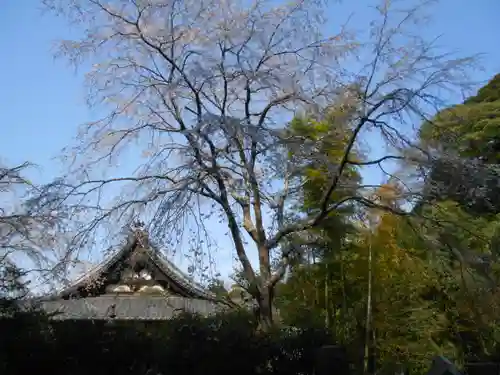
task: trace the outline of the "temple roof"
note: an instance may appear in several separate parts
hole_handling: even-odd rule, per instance
[[[140,253],[143,261],[148,262],[148,267],[152,268],[156,271],[156,275],[160,274],[162,281],[169,285],[173,289],[171,294],[180,297],[212,301],[216,298],[214,294],[208,291],[201,285],[190,278],[170,261],[163,256],[155,245],[151,243],[148,233],[144,230],[142,226],[136,226],[128,236],[119,250],[55,295],[45,299],[46,301],[53,300],[66,299],[71,297],[82,298],[82,291],[92,288],[96,289],[95,285],[101,283],[108,283],[114,270],[118,270],[124,268],[123,264],[130,260],[136,253]],[[96,297],[103,293],[85,295],[85,298]]]

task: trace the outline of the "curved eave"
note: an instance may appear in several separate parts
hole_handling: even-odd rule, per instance
[[[211,300],[216,300],[216,295],[206,290],[202,285],[191,279],[174,264],[168,260],[158,255],[152,257],[153,262],[164,272],[176,282],[181,285],[186,289],[191,291],[196,298]],[[157,254],[155,245],[151,245],[152,249],[154,250],[152,254]]]
[[[160,268],[166,275],[181,286],[196,298],[210,300],[216,300],[216,295],[208,291],[200,284],[191,279],[174,264],[160,255],[158,248],[155,244],[150,242],[150,249],[152,250],[149,255],[154,264]],[[126,252],[131,250],[137,243],[135,236],[128,236],[121,249],[85,274],[80,277],[71,284],[54,295],[48,297],[59,298],[77,292],[79,288],[85,287],[92,280],[99,279],[103,273],[115,264]]]
[[[99,278],[102,274],[121,258],[122,255],[132,247],[135,245],[135,241],[133,238],[127,237],[126,242],[116,253],[112,255],[96,266],[78,278],[70,285],[57,292],[54,297],[58,297],[68,295],[78,291],[79,288],[84,287],[89,284],[90,280],[95,280]]]

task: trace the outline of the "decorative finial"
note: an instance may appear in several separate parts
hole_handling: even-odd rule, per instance
[[[145,227],[145,223],[139,219],[137,220],[135,220],[133,224],[133,228],[136,229],[144,229]]]
[[[133,234],[135,238],[143,248],[148,248],[149,246],[149,235],[146,229],[146,226],[144,222],[138,219],[133,222],[132,226]]]

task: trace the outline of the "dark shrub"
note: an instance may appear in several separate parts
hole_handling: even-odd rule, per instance
[[[314,353],[319,346],[331,342],[331,336],[325,332],[316,330],[277,329],[267,334],[256,332],[255,323],[250,315],[245,313],[229,313],[206,318],[186,314],[169,321],[146,322],[130,321],[66,321],[46,323],[41,316],[19,316],[0,322],[0,348],[2,352],[0,359],[4,364],[0,371],[2,375],[26,374],[40,371],[67,375],[156,374],[181,375],[214,374],[220,375],[281,374],[312,374]]]

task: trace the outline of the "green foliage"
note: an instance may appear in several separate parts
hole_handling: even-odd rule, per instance
[[[444,110],[437,114],[434,119],[423,124],[420,130],[420,138],[423,145],[435,150],[439,150],[438,159],[431,168],[424,192],[437,200],[454,200],[471,213],[477,215],[494,215],[500,212],[500,191],[497,183],[499,176],[498,165],[500,161],[500,75],[496,75],[485,87],[481,88],[476,96],[470,98],[463,103]]]
[[[321,204],[325,190],[329,188],[332,179],[338,172],[339,165],[346,152],[347,146],[352,134],[349,121],[356,108],[339,108],[332,106],[323,113],[315,116],[298,116],[291,121],[288,130],[296,137],[301,138],[303,144],[311,143],[317,149],[312,159],[306,156],[296,161],[302,165],[301,176],[304,182],[300,200],[298,204],[297,210],[310,215],[317,213]],[[346,205],[336,211],[332,211],[322,223],[313,230],[322,239],[323,245],[319,247],[315,247],[317,256],[322,257],[331,249],[337,249],[341,247],[342,240],[348,232],[353,229],[348,218],[354,211],[351,206]],[[338,185],[330,197],[330,203],[355,195],[361,181],[361,176],[358,169],[350,165],[343,169]],[[349,155],[350,160],[359,160],[360,158],[357,151],[353,148]],[[319,159],[318,155],[324,156]]]
[[[315,152],[315,158],[305,160],[305,166],[303,174],[306,179],[302,209],[306,211],[317,209],[328,183],[337,171],[337,167],[345,153],[348,142],[352,134],[348,126],[346,115],[339,116],[339,113],[343,113],[340,109],[330,108],[322,118],[318,119],[307,117],[296,117],[289,125],[289,131],[302,138],[304,143],[310,141],[319,149],[317,154],[325,156],[319,160]],[[336,201],[353,193],[361,179],[359,171],[351,166],[343,170],[341,186],[331,196],[331,201]],[[355,152],[349,158],[356,160]]]
[[[464,102],[467,104],[493,102],[500,100],[500,74],[497,74],[490,80],[488,84],[481,88],[476,95],[469,98]]]
[[[392,367],[396,363],[403,364],[413,373],[423,373],[427,369],[432,357],[439,353],[457,359],[455,348],[446,336],[449,322],[445,314],[433,300],[426,299],[425,295],[437,282],[436,271],[422,255],[422,249],[418,247],[420,241],[410,241],[413,236],[403,218],[388,213],[382,214],[374,231],[366,235],[366,246],[371,249],[373,257],[373,326],[376,337],[375,343],[377,350],[379,365],[382,369]],[[368,264],[365,248],[365,255],[361,258],[362,266]]]
[[[341,246],[328,241],[328,231],[340,234],[335,227],[324,228],[326,243],[319,245],[329,250],[320,252],[322,256],[306,260],[300,265],[294,267],[285,283],[280,285],[278,301],[282,318],[286,323],[301,326],[322,326],[332,330],[341,343],[347,347],[358,368],[363,368],[362,361],[373,358],[378,373],[390,373],[403,366],[413,374],[425,373],[433,356],[445,355],[460,364],[469,358],[482,359],[491,357],[495,353],[498,340],[498,290],[490,284],[497,279],[495,267],[479,267],[471,262],[472,258],[492,254],[496,249],[495,240],[498,235],[498,219],[490,217],[474,216],[456,202],[444,201],[439,204],[422,206],[418,217],[406,218],[375,210],[371,212],[372,226],[348,221],[354,230],[343,232],[340,239]],[[385,204],[397,206],[397,197],[386,185],[379,193]],[[363,354],[359,353],[366,344],[369,350]],[[371,312],[368,326],[367,313],[368,306]]]
[[[23,272],[14,265],[4,261],[4,264],[0,264],[0,316],[10,316],[18,312],[17,302],[19,298],[26,296],[28,292],[26,285],[22,281]]]
[[[490,163],[498,163],[500,159],[499,151],[497,148],[500,135],[500,99],[499,101],[478,103],[470,103],[459,105],[439,113],[433,121],[432,126],[428,125],[422,129],[422,137],[430,139],[430,142],[437,142],[444,143],[446,147],[458,151],[461,156],[472,158],[482,158]]]
[[[499,160],[497,144],[500,114],[500,74],[474,96],[462,104],[439,113],[433,121],[423,124],[421,131],[422,143],[440,152],[439,159],[431,170],[422,195],[433,198],[432,205],[426,199],[413,211],[414,217],[401,217],[371,209],[369,222],[355,222],[352,215],[355,211],[334,212],[330,223],[320,228],[321,241],[310,247],[301,264],[295,264],[286,281],[279,286],[278,301],[281,316],[286,325],[326,327],[348,348],[360,369],[365,361],[374,362],[377,373],[390,373],[403,366],[413,374],[421,374],[427,371],[432,356],[445,355],[460,364],[469,359],[479,360],[494,357],[498,349],[500,296],[498,287],[500,264],[498,260],[500,225],[496,165]],[[300,119],[291,124],[295,132],[319,141],[330,164],[337,164],[350,130],[334,122]],[[306,212],[318,206],[332,168],[312,161],[303,172],[308,179],[301,208]],[[378,192],[385,205],[398,207],[397,186],[385,185]],[[356,182],[357,170],[351,168],[343,178]],[[335,200],[351,193],[347,189],[338,191]],[[356,189],[356,184],[343,182],[350,189]],[[330,130],[335,127],[345,138]]]
[[[500,160],[499,148],[500,136],[500,74],[492,79],[487,85],[480,89],[477,95],[466,100],[463,104],[457,105],[438,113],[432,121],[424,123],[421,128],[421,139],[432,146],[441,145],[446,150],[453,150],[458,152],[460,156],[467,158],[479,158],[485,162],[497,164]]]

